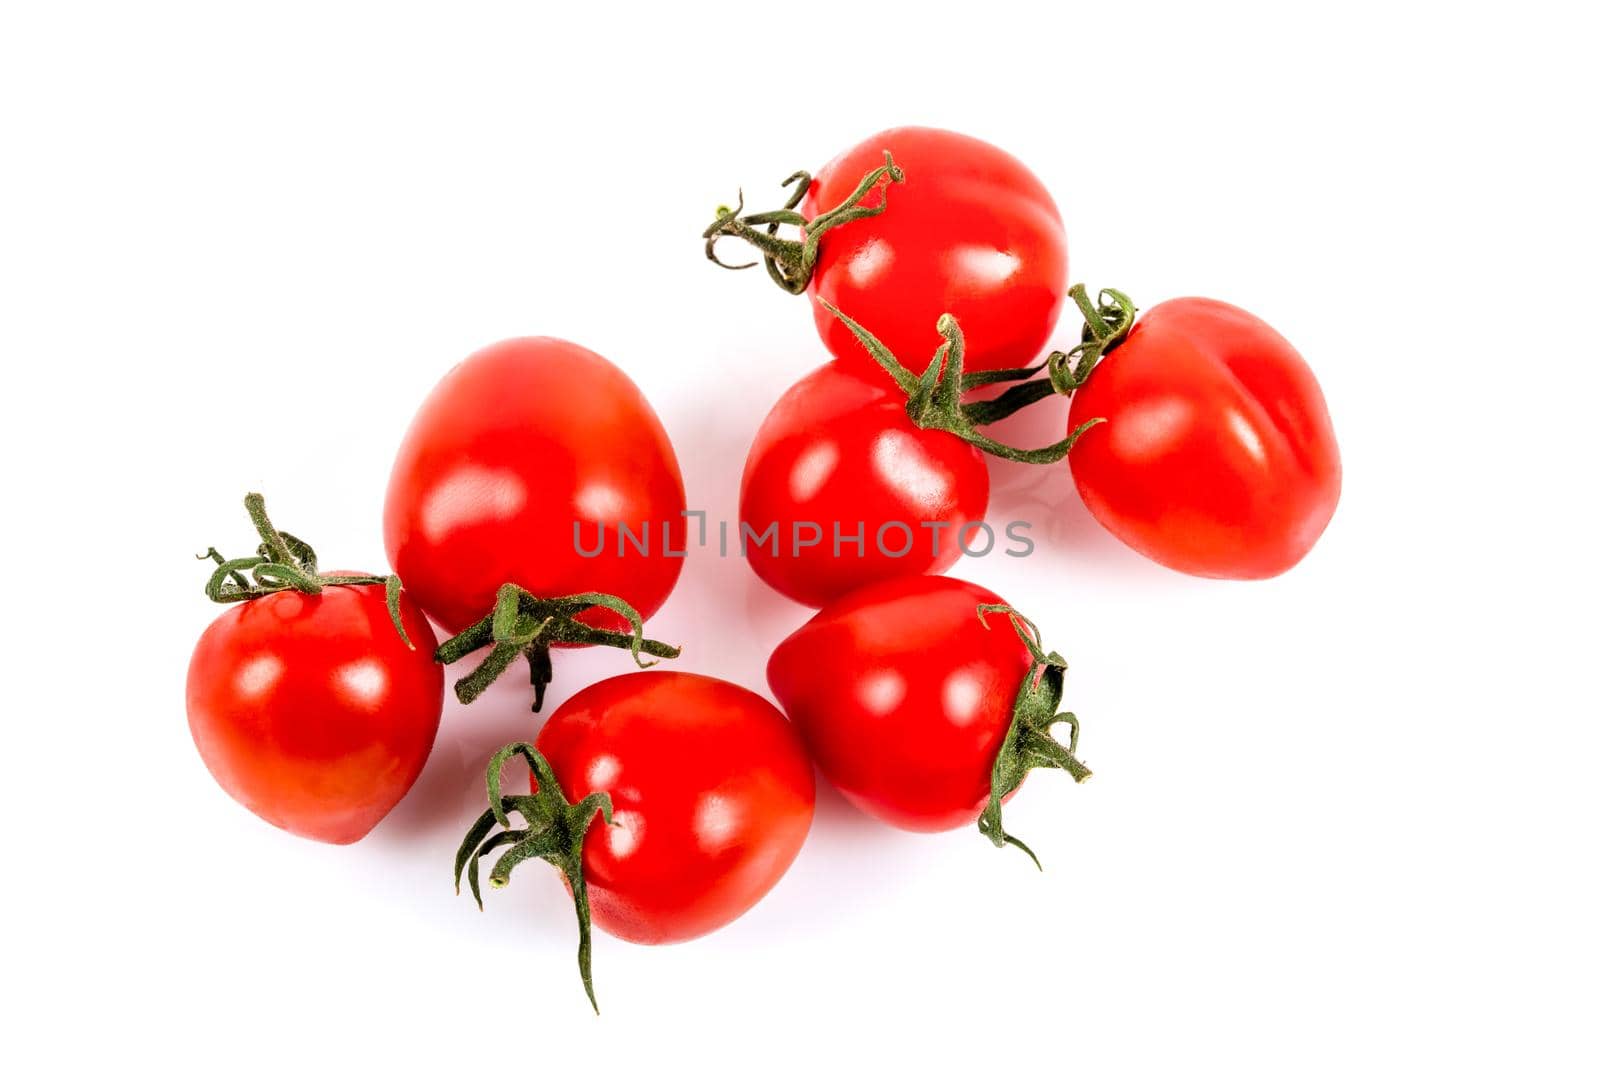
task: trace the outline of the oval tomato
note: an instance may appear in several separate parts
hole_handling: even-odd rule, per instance
[[[922,127],[900,127],[878,133],[840,154],[814,175],[799,207],[810,222],[842,206],[852,213],[816,231],[813,263],[803,262],[802,242],[767,236],[764,212],[745,220],[725,209],[705,235],[710,256],[718,237],[734,234],[769,253],[779,247],[784,262],[768,261],[786,289],[810,292],[818,334],[835,357],[854,364],[865,359],[850,332],[819,301],[827,301],[861,323],[915,372],[924,369],[940,341],[934,327],[943,313],[954,314],[968,333],[968,370],[979,371],[1026,366],[1043,350],[1062,311],[1067,279],[1066,237],[1059,211],[1042,182],[1016,158],[987,142],[949,131]],[[887,150],[904,181],[887,173],[861,198],[852,200],[864,178],[884,167]],[[856,207],[880,212],[862,217],[853,214]]]
[[[409,595],[400,594],[400,618],[415,648],[408,648],[391,621],[383,585],[329,586],[316,595],[286,589],[232,606],[209,625],[196,645],[187,674],[188,726],[207,768],[230,795],[269,823],[303,836],[339,845],[364,837],[400,800],[416,780],[432,748],[443,704],[443,671],[433,658],[436,645],[432,629]]]
[[[427,614],[454,633],[490,613],[501,585],[512,582],[539,597],[595,592],[621,597],[647,618],[662,605],[678,578],[685,544],[684,491],[678,463],[663,427],[640,391],[620,369],[588,349],[554,338],[520,338],[494,344],[463,361],[440,382],[418,412],[400,448],[390,478],[384,512],[385,543],[393,568]],[[578,618],[595,626],[625,631],[627,623],[610,609],[592,608]]]
[[[1088,774],[1066,749],[1046,738],[1050,725],[1061,718],[1048,698],[1059,698],[1059,675],[1039,676],[1038,697],[1045,708],[1019,721],[1019,695],[1034,693],[1035,671],[1042,665],[1014,625],[980,612],[980,607],[1000,604],[1000,598],[977,585],[941,576],[915,576],[864,587],[828,605],[778,646],[768,662],[769,687],[802,734],[819,769],[858,808],[893,825],[916,831],[943,831],[977,819],[991,803],[991,774],[1005,757],[1002,792],[1009,795],[1036,760],[1011,761],[1026,745],[1082,778]],[[1014,841],[999,831],[996,803],[992,839]]]
[[[1072,397],[1071,415],[1075,423],[1102,417],[1106,423],[1085,434],[1068,456],[1082,501],[1102,525],[1135,550],[1173,569],[1205,577],[1267,578],[1285,571],[1304,557],[1329,523],[1341,493],[1341,460],[1324,398],[1312,372],[1294,348],[1270,326],[1244,310],[1214,299],[1182,298],[1160,303],[1136,319],[1128,336],[1103,358]]]
[[[740,519],[752,532],[744,548],[754,570],[768,585],[805,604],[820,605],[851,589],[889,577],[947,570],[961,553],[961,527],[983,519],[988,504],[988,472],[981,453],[971,445],[944,431],[919,429],[906,416],[904,396],[879,368],[862,371],[831,363],[808,375],[782,395],[760,428],[746,460],[740,497]],[[772,530],[762,545],[754,542]]]

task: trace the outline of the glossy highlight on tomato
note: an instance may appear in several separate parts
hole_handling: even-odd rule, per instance
[[[840,360],[859,364],[866,360],[853,334],[817,301],[827,301],[861,323],[915,372],[924,369],[941,340],[933,328],[943,313],[955,315],[968,335],[967,370],[978,371],[1026,366],[1046,347],[1064,306],[1068,273],[1065,230],[1056,204],[1040,180],[1014,156],[986,142],[951,131],[921,127],[902,127],[879,132],[840,154],[815,174],[802,208],[810,218],[847,200],[864,174],[882,165],[886,149],[906,176],[901,184],[882,183],[862,204],[869,206],[889,197],[886,211],[839,225],[823,235],[810,287],[816,328],[828,350]]]
[[[940,341],[936,325],[946,313],[961,321],[970,339],[968,370],[987,371],[1028,366],[1047,344],[1064,304],[1067,275],[1066,238],[1059,211],[1043,184],[1016,158],[988,143],[952,131],[904,126],[872,136],[837,156],[814,175],[798,172],[784,184],[800,183],[780,210],[745,213],[742,194],[737,208],[721,207],[703,236],[707,258],[728,269],[754,265],[726,262],[717,252],[718,241],[732,236],[756,248],[772,280],[790,294],[809,293],[819,336],[836,359],[858,365],[865,360],[831,307],[858,322],[915,372],[925,369]],[[787,226],[799,231],[798,238],[779,231]]]
[[[636,385],[616,366],[588,349],[557,338],[535,337],[501,341],[471,356],[447,374],[425,401],[402,442],[391,474],[384,510],[384,540],[394,570],[429,616],[454,633],[488,614],[503,583],[514,583],[540,597],[596,592],[619,596],[647,618],[660,607],[677,581],[685,548],[684,488],[677,460],[662,424]],[[614,630],[627,629],[621,617],[608,609],[593,607],[578,617],[585,623]],[[624,539],[624,532],[649,539],[644,549]]]
[[[187,682],[188,723],[196,745],[208,769],[227,793],[267,822],[304,837],[342,845],[360,840],[402,799],[418,777],[435,741],[443,703],[443,671],[432,657],[437,644],[425,616],[408,595],[400,595],[400,619],[415,648],[408,648],[390,619],[383,585],[329,586],[313,596],[289,588],[232,606],[207,627],[192,653]]]
[[[552,715],[536,742],[552,766],[567,797],[575,800],[596,792],[609,793],[614,808],[611,825],[596,819],[583,844],[583,867],[597,926],[628,941],[650,944],[684,941],[711,932],[742,915],[768,892],[792,863],[807,835],[814,811],[815,787],[811,764],[791,723],[764,698],[726,681],[690,673],[653,671],[608,678],[575,694]]]
[[[1033,665],[1033,657],[1011,626],[981,620],[978,608],[1002,599],[983,587],[943,576],[913,576],[864,587],[828,605],[778,646],[768,662],[768,685],[804,737],[819,770],[858,808],[892,825],[914,831],[941,831],[972,823],[989,801],[991,772],[1012,720],[1014,702]]]
[[[1206,298],[1179,298],[1159,304],[1138,316],[1127,338],[1107,354],[1072,397],[1071,416],[1076,423],[1101,417],[1106,422],[1085,434],[1069,455],[1072,474],[1086,507],[1109,531],[1139,552],[1168,567],[1205,577],[1256,579],[1278,575],[1302,560],[1327,526],[1339,501],[1342,473],[1339,451],[1321,387],[1299,353],[1266,323],[1238,307]]]
[[[946,431],[916,428],[906,416],[904,396],[879,367],[863,370],[833,362],[815,370],[786,391],[761,425],[747,457],[741,486],[740,521],[758,536],[776,524],[771,541],[745,546],[752,569],[769,585],[799,602],[819,606],[854,588],[890,577],[947,570],[961,554],[961,527],[983,519],[988,503],[989,475],[979,450]],[[796,537],[797,524],[815,524]]]

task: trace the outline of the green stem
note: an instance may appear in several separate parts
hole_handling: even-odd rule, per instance
[[[261,543],[255,556],[227,559],[214,546],[196,558],[211,561],[216,565],[205,586],[206,597],[216,603],[227,604],[249,600],[292,589],[306,595],[317,596],[328,586],[385,585],[388,611],[392,624],[408,648],[416,648],[405,630],[400,611],[401,587],[397,576],[326,575],[318,571],[316,553],[308,543],[275,527],[267,516],[263,495],[252,492],[244,500],[245,507]]]
[[[644,637],[642,616],[630,605],[619,597],[596,592],[542,599],[515,584],[507,583],[499,589],[492,612],[438,647],[436,659],[447,665],[486,645],[493,647],[485,660],[455,684],[455,692],[463,705],[475,701],[519,656],[527,659],[535,695],[531,710],[540,712],[552,672],[549,648],[555,644],[602,646],[628,649],[639,667],[646,668],[656,662],[643,660],[644,653],[657,658],[676,658],[681,649]],[[626,634],[579,622],[576,616],[592,608],[604,608],[621,616],[630,626]]]
[[[582,856],[584,840],[597,813],[609,825],[613,819],[612,802],[608,793],[595,792],[574,805],[567,799],[548,760],[530,743],[513,743],[498,750],[490,760],[486,772],[489,807],[471,826],[455,856],[454,883],[458,895],[464,871],[477,906],[482,909],[479,870],[483,857],[504,845],[511,847],[494,863],[489,879],[491,888],[505,887],[518,864],[533,858],[544,860],[562,872],[572,892],[579,929],[578,964],[584,988],[595,1012],[599,1012],[593,988],[591,964],[591,913]],[[517,755],[529,761],[536,792],[525,795],[502,794],[503,764]],[[509,813],[519,814],[527,826],[512,828]]]
[[[263,494],[255,492],[246,494],[245,507],[262,542],[262,554],[271,562],[293,570],[305,581],[304,592],[314,593],[320,591],[321,585],[317,579],[314,566],[308,569],[302,566],[301,560],[295,556],[285,538],[271,523],[266,513]]]
[[[1105,340],[1113,333],[1114,328],[1106,319],[1093,301],[1089,300],[1085,286],[1079,282],[1068,291],[1084,318],[1089,336],[1096,340]],[[1116,291],[1103,291],[1102,295],[1107,292]]]
[[[1043,651],[1037,626],[1006,604],[988,604],[978,607],[979,620],[987,627],[990,613],[1005,614],[1034,661],[1015,698],[1012,719],[991,770],[990,798],[978,821],[978,829],[998,847],[1017,845],[1041,868],[1037,855],[1024,843],[1004,830],[1001,811],[1003,799],[1021,786],[1030,771],[1037,768],[1056,768],[1067,771],[1077,783],[1085,781],[1093,774],[1075,755],[1079,731],[1078,721],[1074,713],[1058,711],[1063,692],[1067,662],[1057,653]],[[1050,732],[1058,722],[1069,726],[1068,743],[1062,744]]]
[[[1047,370],[1047,378],[1023,382],[990,399],[967,403],[963,407],[967,419],[974,424],[988,425],[1055,394],[1070,395],[1085,384],[1090,373],[1102,358],[1124,340],[1131,329],[1137,309],[1126,295],[1115,289],[1101,290],[1096,301],[1091,301],[1083,284],[1072,286],[1069,292],[1085,321],[1081,342],[1070,350],[1052,352],[1042,365],[1024,370],[1018,377],[1029,377],[1041,369]]]
[[[1054,383],[1047,379],[1038,379],[1017,385],[990,399],[963,403],[962,410],[967,419],[975,425],[988,425],[1001,420],[1033,404],[1057,394]]]
[[[745,241],[759,252],[771,279],[791,294],[803,293],[808,286],[820,252],[820,241],[831,228],[880,214],[888,208],[888,185],[905,181],[904,172],[895,164],[889,151],[884,151],[884,164],[864,174],[851,194],[834,207],[809,219],[795,210],[809,190],[813,177],[806,171],[797,171],[782,183],[795,186],[782,210],[743,215],[744,201],[741,189],[736,208],[719,207],[715,221],[702,232],[707,258],[719,266],[734,270],[747,269],[756,263],[728,264],[718,257],[716,243],[726,236]],[[799,240],[780,237],[777,232],[784,225],[801,228],[804,234]],[[869,206],[863,202],[882,184],[883,192],[877,203]]]
[[[1039,765],[1057,768],[1068,772],[1076,782],[1081,783],[1092,777],[1092,771],[1077,758],[1070,747],[1064,746],[1051,735],[1046,728],[1025,724],[1019,736],[1019,744],[1038,761]]]
[[[857,322],[825,300],[816,301],[846,326],[907,396],[906,411],[913,424],[921,428],[947,431],[984,452],[1012,461],[1033,464],[1052,464],[1064,458],[1084,432],[1103,420],[1095,419],[1082,423],[1061,440],[1051,445],[1032,449],[1022,449],[1007,445],[980,431],[980,423],[993,421],[1055,392],[1053,388],[1040,390],[1043,383],[1021,383],[992,401],[963,404],[961,394],[971,381],[964,371],[964,336],[955,318],[947,313],[937,321],[937,330],[945,339],[920,377],[908,370],[885,346]]]
[[[1085,321],[1080,343],[1069,350],[1052,352],[1045,362],[1049,377],[1055,391],[1067,396],[1082,387],[1095,367],[1102,358],[1125,340],[1133,326],[1137,310],[1130,298],[1119,290],[1109,288],[1100,290],[1095,300],[1090,300],[1082,283],[1072,286],[1069,292]]]

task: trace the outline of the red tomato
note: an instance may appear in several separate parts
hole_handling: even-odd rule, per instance
[[[862,588],[830,604],[779,645],[768,662],[769,687],[800,730],[819,769],[850,801],[871,815],[911,831],[941,831],[974,821],[989,801],[990,775],[1011,722],[1015,700],[1035,661],[1010,624],[981,621],[977,607],[1002,600],[977,585],[941,576],[914,576]]]
[[[415,648],[408,648],[390,620],[383,586],[330,586],[313,596],[289,589],[237,604],[214,620],[198,641],[188,670],[187,715],[193,738],[208,769],[229,794],[267,822],[306,837],[339,845],[360,840],[398,803],[418,777],[431,750],[443,706],[443,671],[433,658],[436,643],[427,619],[408,595],[401,594],[400,617]]]
[[[983,519],[988,503],[988,472],[980,451],[946,431],[917,429],[905,414],[905,397],[880,368],[861,371],[831,363],[809,374],[781,397],[759,430],[745,464],[739,517],[758,538],[775,522],[778,530],[765,544],[745,546],[753,570],[772,587],[804,604],[821,605],[854,588],[889,577],[947,570],[961,553],[960,527]],[[797,531],[796,523],[816,525]],[[818,545],[800,546],[816,537]],[[861,542],[843,541],[861,535]]]
[[[654,944],[688,940],[718,929],[743,914],[765,895],[789,867],[805,839],[813,817],[815,785],[810,762],[793,727],[770,702],[741,687],[714,678],[679,672],[652,671],[608,678],[575,694],[553,714],[537,740],[568,798],[575,801],[595,792],[609,793],[614,808],[611,826],[598,819],[591,825],[583,845],[583,869],[596,925],[631,942]]]
[[[1095,517],[1118,538],[1153,560],[1189,574],[1225,578],[1267,578],[1285,571],[1304,557],[1329,523],[1341,493],[1341,462],[1326,404],[1312,372],[1294,348],[1267,324],[1237,307],[1207,298],[1182,298],[1161,303],[1139,316],[1127,338],[1098,364],[1072,399],[1073,422],[1102,417],[1107,423],[1085,434],[1068,456],[1081,498]]]
[[[883,152],[889,150],[906,179],[888,189],[889,203],[884,213],[840,224],[823,235],[809,289],[817,330],[833,356],[851,363],[871,362],[849,330],[816,300],[827,300],[867,328],[912,371],[923,371],[941,340],[934,327],[943,312],[955,315],[967,335],[967,371],[1027,366],[1046,347],[1064,305],[1067,279],[1066,237],[1058,208],[1039,179],[1013,156],[980,140],[944,130],[904,126],[872,136],[829,162],[815,175],[802,208],[808,218],[846,201],[864,175],[883,164]],[[861,203],[869,207],[883,202],[882,184]]]
[[[389,482],[384,515],[385,542],[391,564],[419,605],[446,629],[457,633],[490,612],[500,585],[510,581],[541,597],[601,591],[622,598],[647,618],[660,607],[678,579],[685,545],[684,492],[678,464],[664,428],[632,380],[604,358],[575,344],[552,338],[522,338],[499,342],[469,357],[449,373],[426,399],[400,447]],[[578,616],[584,622],[617,630],[627,629],[619,615],[597,607]]]

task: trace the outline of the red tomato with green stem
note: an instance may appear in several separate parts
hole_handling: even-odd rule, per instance
[[[1277,576],[1303,558],[1327,526],[1339,500],[1342,477],[1340,455],[1325,400],[1313,373],[1298,352],[1269,325],[1240,308],[1215,300],[1191,297],[1165,301],[1141,314],[1073,392],[1072,418],[1105,422],[1070,453],[1071,472],[1084,503],[1101,524],[1135,550],[1169,567],[1198,576],[1249,579]]]
[[[808,375],[783,394],[759,429],[745,463],[740,500],[740,521],[758,538],[771,531],[764,543],[744,546],[752,567],[765,582],[795,600],[817,607],[851,589],[889,577],[947,570],[961,554],[962,527],[982,521],[988,505],[989,476],[982,454],[974,445],[941,430],[916,427],[906,416],[904,395],[882,371],[829,363]]]
[[[982,453],[1033,464],[1058,462],[1087,427],[1082,426],[1051,446],[1017,449],[990,438],[981,427],[1017,410],[1013,401],[1033,399],[1025,388],[986,401],[964,402],[964,391],[986,374],[965,372],[965,337],[954,316],[942,315],[933,326],[943,341],[921,374],[913,374],[877,338],[836,308],[830,310],[875,366],[834,363],[814,371],[782,396],[760,428],[746,460],[740,502],[742,549],[757,574],[779,591],[806,604],[820,605],[852,589],[888,578],[946,570],[975,541],[992,550],[995,533],[980,530],[988,504],[989,477]]]
[[[903,360],[923,352],[929,326],[946,312],[959,319],[971,340],[968,362],[973,371],[1025,367],[1045,348],[1064,306],[1068,273],[1065,231],[1057,206],[1039,179],[1013,156],[988,143],[947,130],[904,126],[879,133],[842,152],[813,176],[801,172],[791,178],[796,194],[781,211],[743,215],[725,208],[705,234],[708,255],[716,261],[715,242],[726,235],[748,240],[762,254],[770,275],[787,291],[811,295],[818,334],[836,358],[859,365],[861,354],[852,334],[828,309],[829,304],[862,323]],[[800,226],[803,235],[792,240],[768,231],[774,224]]]
[[[391,580],[348,572],[319,573],[310,546],[272,528],[258,494],[246,500],[264,544],[260,555],[230,560],[211,550],[217,569],[207,589],[213,600],[234,605],[209,625],[196,645],[188,670],[187,711],[192,737],[208,769],[227,793],[267,822],[304,837],[344,845],[361,839],[402,799],[419,776],[434,742],[443,704],[443,673],[434,659],[435,635],[419,607]]]
[[[666,431],[637,386],[615,365],[585,348],[552,337],[505,340],[477,352],[453,369],[424,401],[401,445],[390,476],[384,511],[384,539],[393,568],[424,610],[445,629],[459,634],[440,651],[448,663],[483,645],[495,645],[484,669],[457,683],[458,696],[468,702],[518,655],[528,658],[537,694],[549,680],[551,645],[612,644],[671,657],[675,649],[642,640],[642,623],[662,605],[678,579],[686,544],[685,497],[680,469]]]
[[[912,576],[866,586],[830,603],[778,646],[768,662],[769,687],[802,734],[820,771],[856,806],[879,819],[910,831],[943,831],[974,820],[995,845],[1023,844],[1003,830],[999,808],[1034,767],[1058,767],[1082,782],[1090,772],[1076,757],[1077,719],[1059,708],[1066,665],[1057,654],[1043,652],[1036,629],[986,588],[941,576]],[[1050,734],[1057,723],[1070,727],[1070,741],[1064,745]]]
[[[792,725],[767,700],[731,683],[699,675],[667,671],[611,677],[570,697],[546,722],[535,747],[522,742],[505,747],[491,760],[488,776],[491,806],[469,831],[456,859],[457,887],[464,872],[479,904],[479,865],[489,852],[505,847],[490,874],[491,886],[505,886],[515,865],[536,855],[560,870],[573,894],[580,927],[579,967],[592,1003],[589,923],[631,942],[656,945],[700,937],[733,921],[766,895],[793,862],[808,832],[814,812],[815,787],[811,764]],[[530,795],[501,796],[503,762],[521,754],[532,766]],[[519,814],[523,826],[513,827],[509,814]]]

